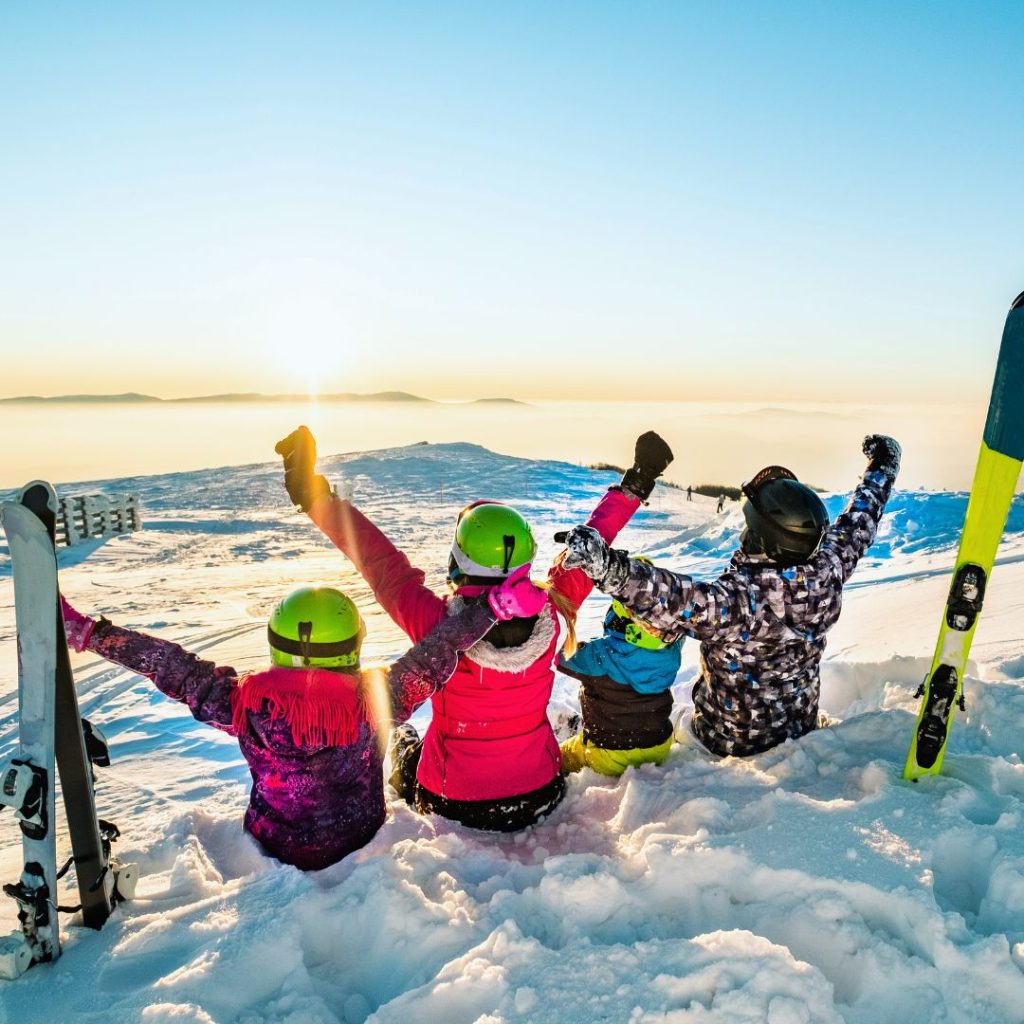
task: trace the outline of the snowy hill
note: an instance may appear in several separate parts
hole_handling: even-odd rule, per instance
[[[823,706],[838,724],[753,759],[715,761],[678,749],[663,768],[646,767],[614,782],[588,772],[571,779],[568,798],[547,821],[517,836],[489,836],[397,806],[371,845],[327,871],[307,875],[269,860],[241,830],[249,777],[234,740],[201,725],[144,680],[86,655],[74,659],[82,709],[110,736],[114,762],[99,778],[100,813],[122,827],[119,854],[142,864],[140,892],[98,933],[66,926],[64,959],[0,987],[0,1024],[62,1021],[333,1024],[360,1022],[741,1022],[779,1024],[986,1022],[1024,1021],[1024,764],[1024,508],[1015,505],[966,678],[968,716],[954,726],[944,776],[911,786],[900,778],[916,705],[913,693],[928,667],[966,496],[899,491],[874,549],[854,577],[823,668]],[[345,561],[302,516],[291,513],[274,463],[67,487],[141,493],[147,526],[141,534],[61,554],[63,589],[80,608],[178,640],[218,662],[246,670],[265,662],[265,617],[280,595],[301,582],[330,582],[352,593],[367,615],[367,661],[397,655],[404,642]],[[453,516],[480,496],[512,500],[530,516],[541,545],[538,567],[554,554],[553,531],[580,521],[614,476],[569,465],[509,458],[461,443],[338,456],[324,461],[327,476],[353,486],[357,500],[441,590]],[[742,518],[735,503],[717,517],[714,501],[661,488],[620,541],[672,567],[715,574],[734,547]],[[16,742],[14,616],[9,564],[0,548],[0,758]],[[0,816],[0,880],[13,881],[21,865],[18,833],[9,814]],[[684,703],[697,670],[697,645],[688,641],[675,695]],[[596,634],[607,600],[597,595],[584,606],[579,635]],[[573,706],[576,686],[561,678],[552,705]],[[14,926],[14,901],[2,901],[0,931]]]

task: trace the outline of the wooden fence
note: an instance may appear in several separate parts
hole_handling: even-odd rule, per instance
[[[137,494],[133,493],[112,498],[99,494],[60,497],[57,524],[57,540],[68,546],[87,540],[123,534],[142,529],[141,504]]]

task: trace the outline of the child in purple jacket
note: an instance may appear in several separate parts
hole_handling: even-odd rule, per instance
[[[498,620],[534,616],[547,597],[521,572],[509,577],[486,604],[472,604],[461,614],[444,619],[434,631],[386,670],[360,668],[359,651],[365,631],[356,607],[345,595],[329,588],[302,588],[277,605],[268,626],[272,667],[241,676],[231,667],[218,667],[171,642],[84,616],[64,601],[63,610],[69,646],[79,652],[87,650],[149,678],[164,694],[187,705],[194,717],[236,737],[254,780],[243,826],[270,854],[305,871],[325,868],[369,842],[386,817],[381,737],[392,721],[403,722],[445,682],[455,669],[459,655],[481,639]]]

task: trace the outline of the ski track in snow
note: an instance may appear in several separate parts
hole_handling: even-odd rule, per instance
[[[898,491],[874,547],[855,576],[823,667],[823,706],[838,724],[754,758],[712,761],[690,748],[676,748],[668,762],[609,780],[589,772],[571,778],[567,800],[544,822],[516,836],[489,836],[396,805],[372,844],[324,872],[305,874],[267,858],[241,830],[249,777],[234,740],[198,723],[145,680],[85,654],[74,659],[82,708],[110,737],[113,765],[99,773],[98,809],[123,829],[118,853],[142,866],[139,894],[95,934],[62,917],[65,957],[0,988],[0,1024],[65,1021],[341,1024],[422,1021],[833,1024],[1024,1021],[1024,769],[1019,754],[1024,718],[1024,509],[1016,502],[975,641],[966,686],[968,714],[954,723],[944,776],[911,785],[900,778],[917,704],[913,693],[928,668],[967,496]],[[280,595],[305,582],[332,582],[354,595],[367,618],[366,662],[397,656],[405,642],[343,559],[302,516],[290,513],[275,463],[87,485],[142,494],[147,529],[138,534],[61,553],[63,590],[79,608],[158,633],[242,671],[265,663],[265,618]],[[441,590],[453,516],[478,496],[514,501],[534,522],[541,567],[556,552],[552,532],[581,520],[614,476],[564,464],[513,459],[464,443],[337,456],[323,461],[328,476],[353,484],[357,500]],[[716,517],[713,500],[661,488],[619,541],[669,566],[708,576],[722,570],[743,520],[735,504]],[[9,563],[0,548],[0,757],[9,756],[17,738],[14,626]],[[19,835],[9,814],[0,817],[0,879],[13,882],[21,868]],[[675,697],[684,704],[697,671],[697,644],[687,641]],[[580,614],[580,637],[597,634],[607,599],[595,595]],[[575,683],[557,680],[552,711],[578,708]],[[3,901],[0,930],[15,925],[13,901]]]

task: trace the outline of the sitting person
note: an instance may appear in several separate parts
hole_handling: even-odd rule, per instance
[[[271,666],[242,676],[229,667],[218,667],[171,642],[82,615],[64,600],[63,610],[68,642],[76,651],[89,651],[149,678],[164,694],[187,705],[195,718],[235,736],[254,780],[243,826],[271,856],[305,870],[323,869],[369,842],[385,819],[382,749],[390,720],[403,721],[448,680],[455,669],[460,653],[481,640],[498,619],[536,615],[548,598],[519,572],[493,591],[488,602],[470,605],[458,615],[448,617],[386,671],[360,668],[360,647],[366,631],[354,603],[338,590],[322,587],[301,588],[279,602],[267,624]]]
[[[901,449],[893,438],[873,434],[862,443],[869,464],[847,507],[830,527],[825,507],[816,493],[780,466],[768,467],[743,487],[746,526],[730,568],[713,582],[704,582],[629,558],[626,552],[610,549],[604,539],[588,526],[575,527],[565,538],[569,550],[564,565],[582,568],[601,590],[617,599],[637,622],[655,629],[662,637],[691,636],[701,641],[702,676],[694,686],[690,733],[710,752],[720,755],[752,755],[817,728],[819,718],[819,667],[828,632],[841,615],[843,585],[872,543],[899,469]]]
[[[672,747],[672,686],[679,671],[683,638],[668,642],[634,622],[620,602],[613,600],[604,620],[604,633],[600,638],[582,643],[573,655],[559,657],[559,671],[579,680],[582,731],[561,745],[563,771],[576,772],[587,766],[604,775],[618,777],[629,767],[646,763],[663,764]],[[638,556],[637,561],[650,565],[650,560]]]
[[[594,586],[584,573],[563,566],[559,558],[546,575],[548,601],[535,617],[502,624],[461,656],[451,682],[432,698],[432,720],[421,740],[408,725],[396,737],[393,754],[395,788],[422,813],[434,813],[471,827],[494,831],[514,831],[532,824],[559,804],[565,792],[560,749],[546,714],[554,679],[554,663],[564,622],[571,641],[576,611]],[[516,569],[530,571],[537,547],[529,524],[517,510],[499,501],[477,501],[463,509],[454,525],[448,570],[450,597],[439,596],[424,584],[425,575],[354,504],[337,496],[326,479],[315,472],[316,444],[308,429],[301,426],[276,446],[284,460],[285,486],[290,497],[349,559],[370,586],[379,604],[415,643],[449,617],[482,602]],[[637,440],[635,461],[620,483],[604,493],[588,521],[598,534],[611,542],[653,490],[657,479],[671,461],[671,452],[661,438],[650,432]]]

